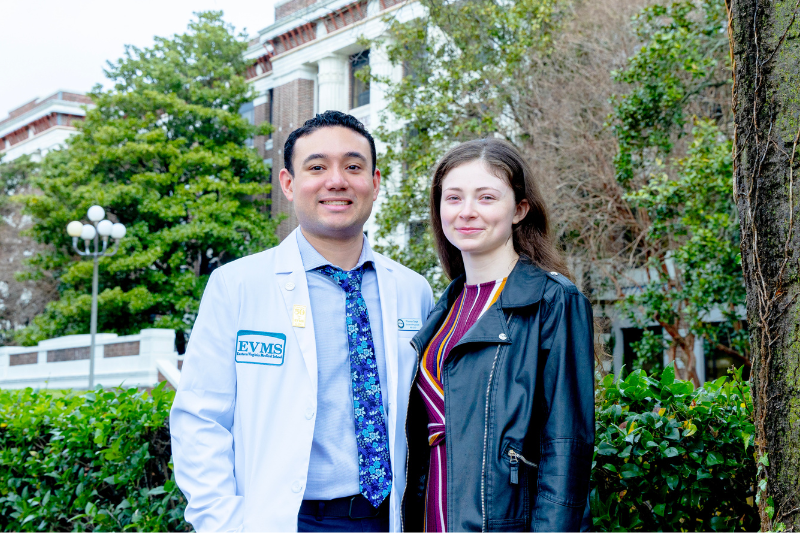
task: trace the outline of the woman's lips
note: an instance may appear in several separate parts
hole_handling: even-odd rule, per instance
[[[465,227],[461,227],[463,228],[456,228],[456,229],[459,233],[466,234],[468,235],[477,233],[483,230],[481,229],[483,228]]]

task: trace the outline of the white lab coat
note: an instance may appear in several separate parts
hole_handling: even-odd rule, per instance
[[[312,317],[306,278],[294,231],[277,247],[229,263],[214,271],[206,288],[188,346],[180,382],[170,416],[175,479],[188,501],[184,517],[199,531],[291,531],[297,529],[297,517],[305,488],[315,423],[317,399],[317,359],[314,320],[344,319],[340,317]],[[393,475],[390,516],[391,531],[400,531],[400,505],[405,483],[406,453],[405,420],[416,355],[409,342],[434,305],[431,288],[422,276],[375,252],[375,263],[381,303],[387,382],[383,386],[388,398],[387,426]],[[305,327],[292,326],[296,305],[305,308]],[[264,344],[245,342],[264,339]]]

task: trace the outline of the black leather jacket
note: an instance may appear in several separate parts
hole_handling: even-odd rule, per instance
[[[545,272],[522,257],[509,276],[501,296],[452,349],[442,370],[445,404],[447,479],[447,531],[579,531],[584,518],[588,521],[588,493],[594,438],[594,374],[592,309],[586,297],[563,275]],[[416,385],[412,388],[407,417],[408,458],[407,483],[402,505],[404,531],[422,531],[425,510],[425,485],[430,452],[427,440],[427,415]],[[419,356],[436,333],[465,283],[463,276],[452,282],[412,342]]]

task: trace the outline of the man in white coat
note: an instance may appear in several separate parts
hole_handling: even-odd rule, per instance
[[[371,250],[362,230],[379,193],[380,179],[373,138],[354,117],[330,110],[308,121],[287,138],[280,180],[283,193],[292,202],[300,225],[279,246],[226,264],[212,273],[191,335],[170,420],[176,481],[187,498],[186,518],[198,531],[399,531],[406,462],[405,416],[418,356],[409,342],[433,308],[432,291],[423,277]]]

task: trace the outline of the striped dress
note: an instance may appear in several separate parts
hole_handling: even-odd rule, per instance
[[[506,282],[505,278],[477,285],[465,285],[461,293],[452,306],[444,323],[423,353],[417,380],[417,387],[422,398],[428,415],[428,439],[431,449],[426,491],[426,509],[424,531],[431,532],[446,532],[447,517],[446,498],[446,468],[444,398],[441,376],[441,369],[450,351],[478,319],[498,298]]]

